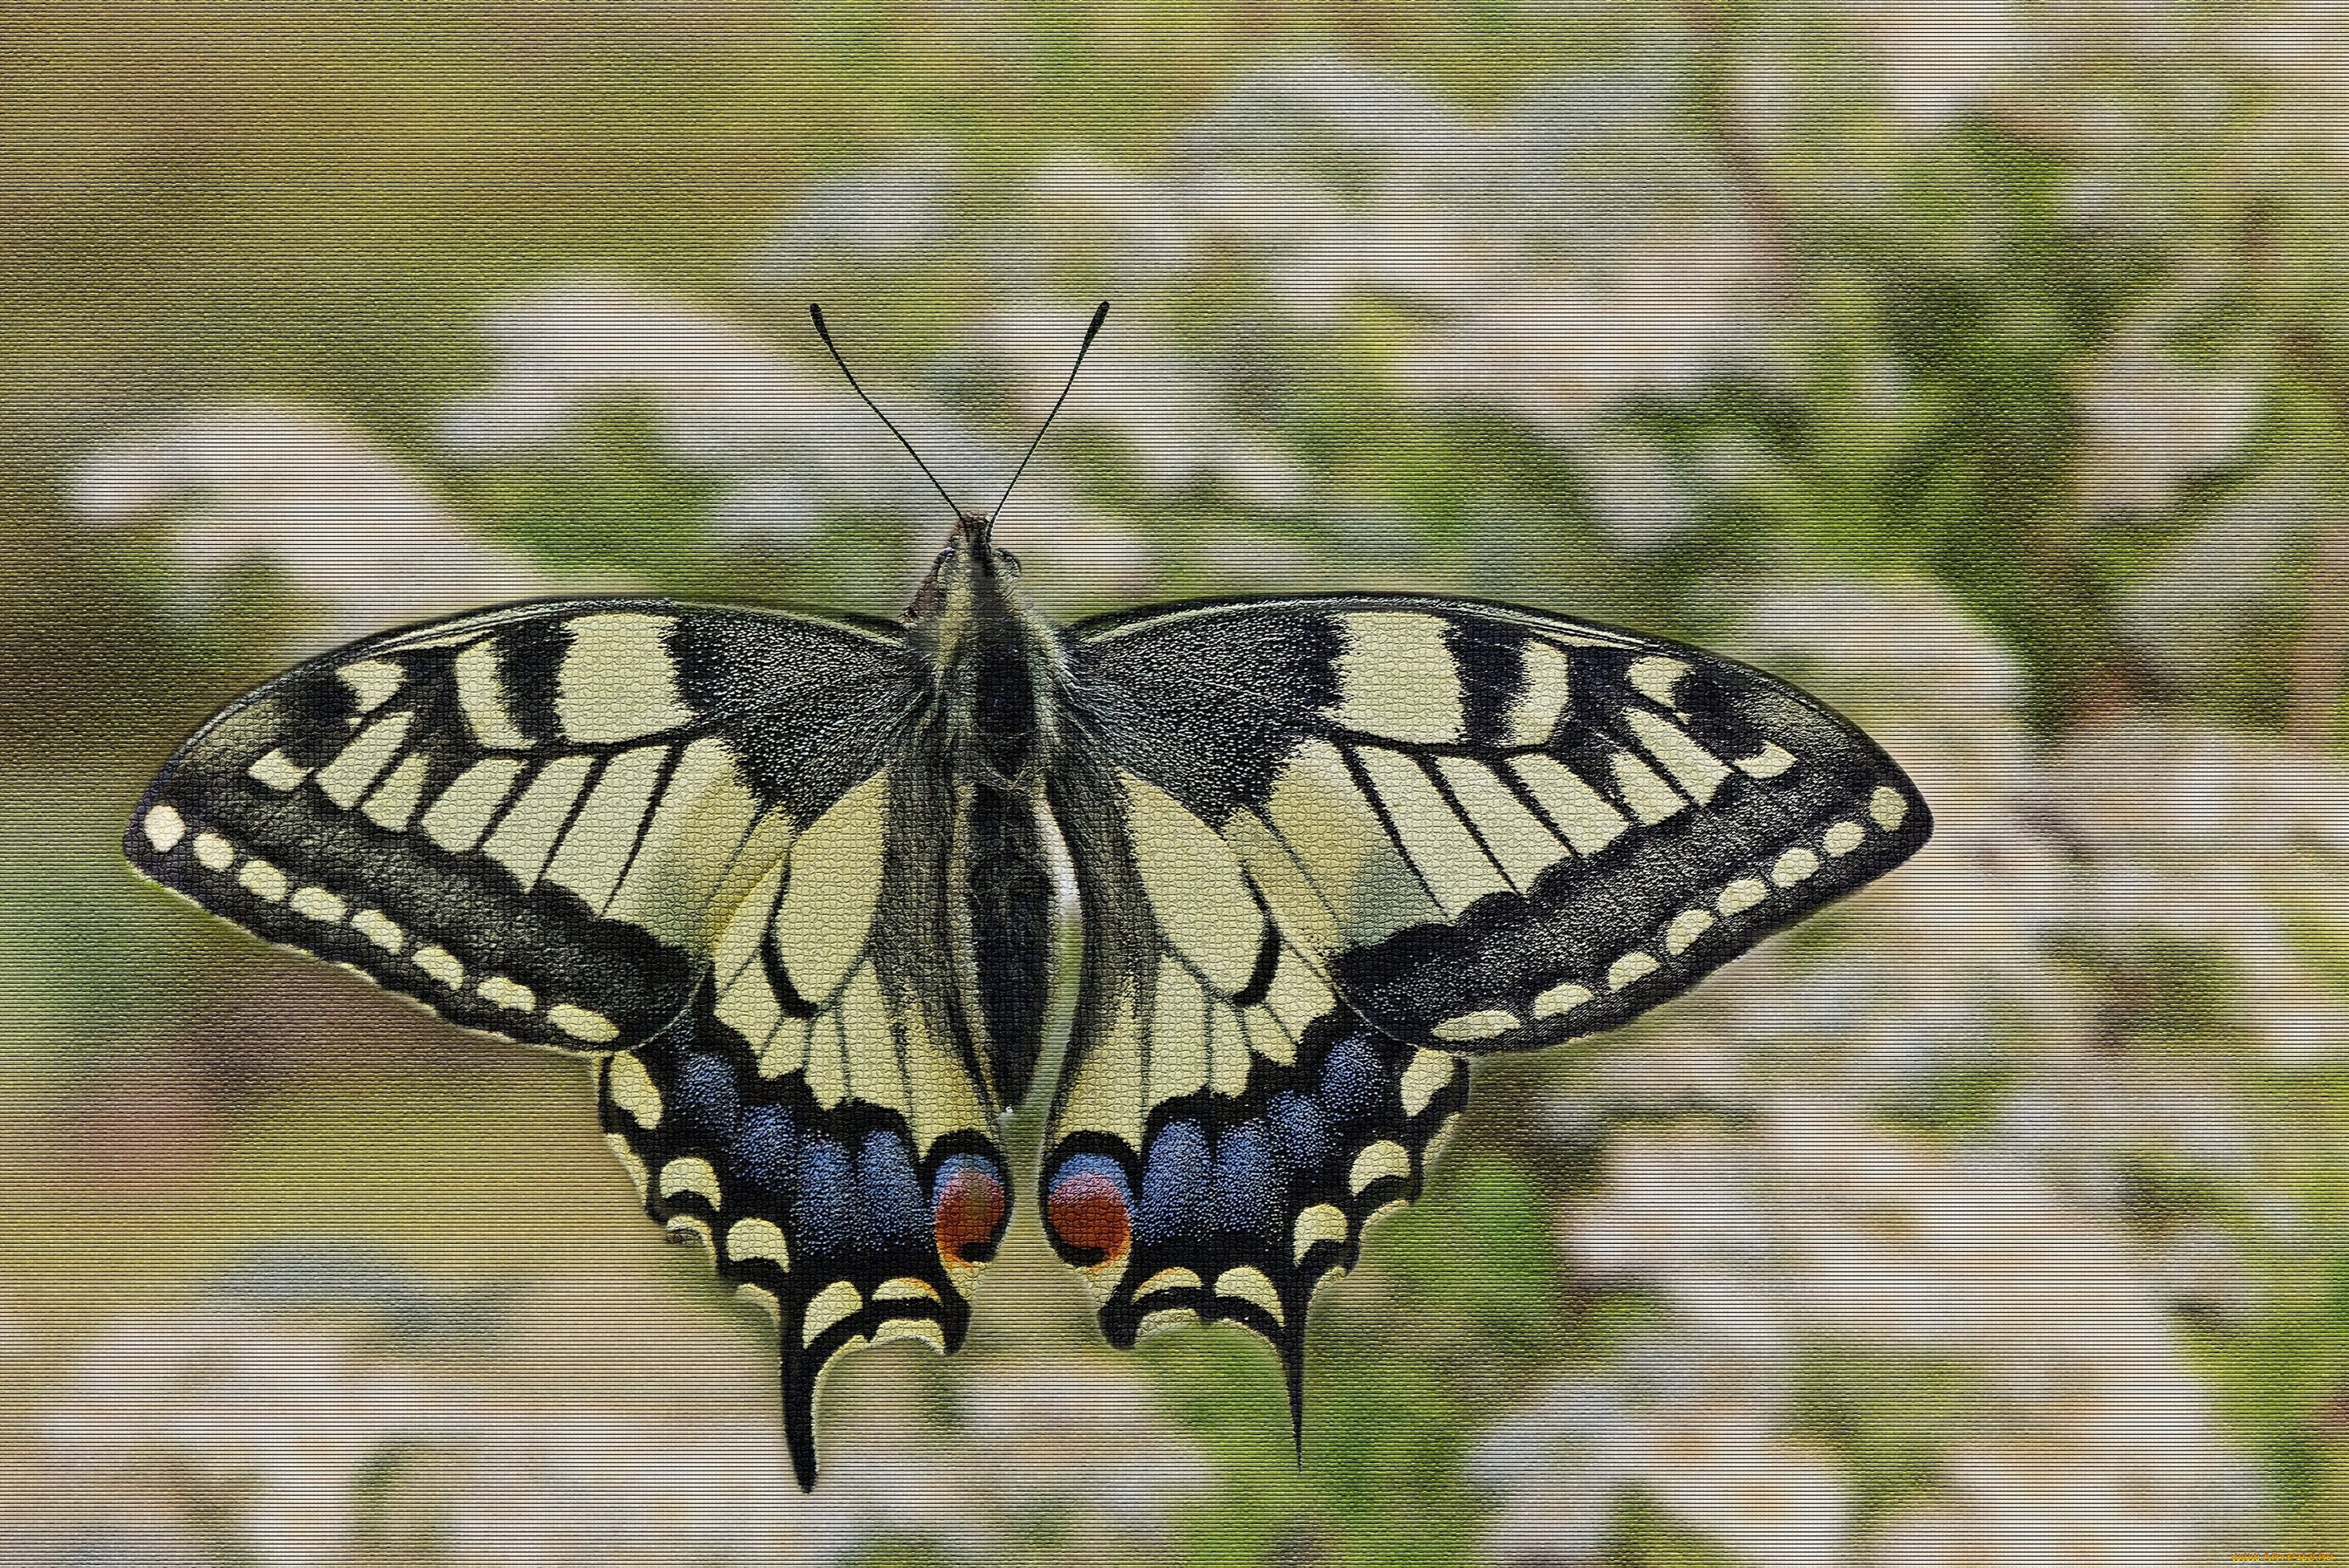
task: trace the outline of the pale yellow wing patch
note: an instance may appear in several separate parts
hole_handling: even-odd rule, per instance
[[[991,1110],[941,1005],[942,954],[921,949],[905,927],[884,920],[884,861],[895,779],[887,769],[853,789],[794,837],[775,836],[781,851],[734,908],[713,944],[714,1015],[745,1040],[764,1079],[802,1078],[817,1104],[829,1111],[855,1099],[904,1116],[921,1151],[949,1132],[989,1125]]]
[[[1080,1045],[1054,1120],[1057,1134],[1092,1130],[1128,1140],[1137,1136],[1151,1107],[1204,1090],[1237,1097],[1245,1093],[1256,1061],[1291,1065],[1306,1027],[1334,1007],[1334,996],[1312,961],[1274,924],[1237,847],[1149,783],[1117,770],[1136,879],[1117,900],[1147,913],[1149,932],[1129,934],[1127,942],[1156,952],[1148,962],[1118,964],[1099,949],[1077,1026]],[[1113,918],[1106,909],[1093,914],[1098,923]]]

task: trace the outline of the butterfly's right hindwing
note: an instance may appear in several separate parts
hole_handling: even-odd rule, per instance
[[[1469,1064],[1449,1051],[1423,1048],[1372,1028],[1345,1005],[1248,881],[1236,854],[1205,822],[1157,787],[1086,747],[1065,758],[1050,799],[1073,862],[1084,926],[1084,952],[1068,1062],[1048,1129],[1039,1183],[1047,1233],[1064,1259],[1085,1273],[1105,1337],[1123,1347],[1158,1327],[1197,1319],[1238,1322],[1268,1338],[1279,1352],[1300,1419],[1305,1329],[1312,1296],[1324,1280],[1356,1264],[1365,1225],[1386,1208],[1415,1198],[1435,1146],[1466,1101]]]
[[[125,841],[129,859],[143,873],[262,936],[354,967],[460,1024],[536,1044],[585,1051],[646,1039],[685,1008],[725,919],[806,824],[877,768],[897,744],[916,687],[906,651],[893,629],[607,599],[523,605],[394,633],[296,667],[225,711],[182,747],[143,799]]]

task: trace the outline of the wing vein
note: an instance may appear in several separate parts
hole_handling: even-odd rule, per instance
[[[1392,844],[1421,884],[1432,908],[1441,911],[1445,902],[1400,832],[1392,816],[1359,760],[1354,746],[1335,744],[1332,748],[1344,764],[1358,793],[1366,800]]]
[[[639,816],[630,845],[605,902],[606,908],[617,899],[650,836],[651,825],[658,814],[662,802],[682,759],[682,746],[669,745],[656,774],[645,808]]]
[[[533,890],[545,877],[548,868],[554,865],[612,760],[611,754],[589,757],[588,769],[567,808],[561,824],[551,841],[548,851],[529,885]]]

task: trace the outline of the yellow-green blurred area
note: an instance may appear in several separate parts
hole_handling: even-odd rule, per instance
[[[814,1563],[2192,1564],[2349,1539],[2349,779],[2341,756],[2347,582],[2349,31],[2327,5],[844,5],[12,6],[0,13],[0,1564]],[[1404,588],[1480,593],[1705,642],[1806,684],[1868,727],[1919,780],[1940,828],[1917,861],[1617,1035],[1479,1068],[1469,1116],[1426,1193],[1316,1305],[1300,1470],[1274,1356],[1237,1330],[1183,1331],[1112,1353],[1023,1204],[957,1357],[902,1343],[847,1358],[825,1387],[821,1489],[800,1496],[781,1450],[768,1326],[719,1298],[694,1249],[666,1249],[601,1144],[582,1067],[459,1033],[333,969],[254,943],[130,878],[118,841],[143,783],[204,716],[291,661],[383,626],[532,593],[614,588],[895,614],[950,519],[923,478],[846,390],[806,325],[809,299],[959,501],[992,505],[1104,296],[1111,322],[999,531],[1059,615],[1205,593]]]

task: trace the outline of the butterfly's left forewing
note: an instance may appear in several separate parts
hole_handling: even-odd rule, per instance
[[[125,849],[138,869],[210,910],[277,942],[342,963],[470,1027],[596,1056],[603,1127],[656,1220],[706,1242],[720,1276],[778,1318],[790,1448],[803,1485],[813,1477],[812,1404],[819,1374],[840,1351],[872,1339],[912,1335],[950,1350],[963,1336],[968,1275],[992,1253],[1010,1205],[988,1064],[956,1001],[947,918],[952,787],[934,749],[913,744],[925,677],[898,627],[611,598],[520,605],[386,634],[291,670],[217,717],[180,750],[133,817]]]
[[[390,633],[296,666],[222,711],[183,746],[147,791],[124,841],[133,867],[203,907],[275,942],[350,966],[461,1025],[531,1043],[585,1052],[645,1038],[683,1011],[706,965],[717,929],[804,824],[879,766],[896,746],[915,690],[903,640],[893,629],[606,598],[517,605]]]

